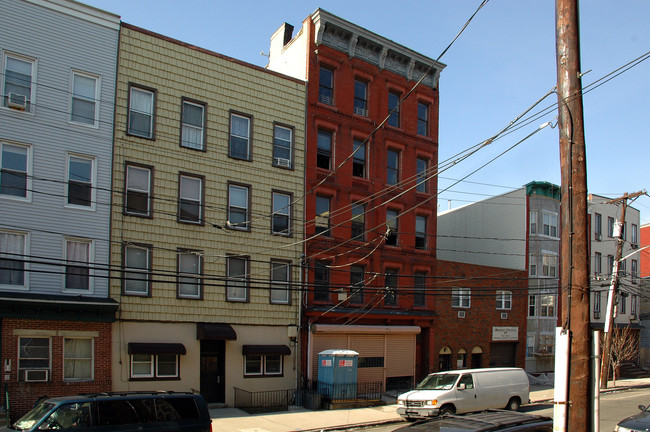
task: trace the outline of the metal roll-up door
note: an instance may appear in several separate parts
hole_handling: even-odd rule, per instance
[[[320,352],[330,349],[348,349],[348,338],[346,334],[314,334],[312,338],[312,380],[317,380],[318,370],[318,358]]]
[[[392,377],[415,376],[416,337],[415,333],[405,335],[387,335],[386,340],[386,377]]]
[[[354,334],[350,336],[350,344],[349,348],[359,353],[357,376],[358,383],[384,382],[385,356],[385,335]]]

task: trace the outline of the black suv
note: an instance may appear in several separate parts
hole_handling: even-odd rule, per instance
[[[490,410],[488,411],[465,415],[446,415],[434,419],[419,421],[407,426],[395,430],[394,432],[453,432],[500,431],[550,432],[553,428],[553,420],[549,417],[527,414],[518,412],[498,410]]]
[[[212,431],[211,421],[206,402],[201,395],[191,393],[159,391],[161,392],[114,392],[50,398],[41,401],[27,414],[7,428],[0,428],[0,432],[27,431],[55,431],[93,432],[97,431],[124,432],[208,432]]]

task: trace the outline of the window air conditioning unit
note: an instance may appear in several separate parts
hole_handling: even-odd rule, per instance
[[[14,109],[21,110],[25,110],[27,101],[26,96],[19,94],[10,92],[8,95],[7,106]]]
[[[630,247],[633,249],[638,249],[639,245],[638,247],[638,244],[630,244]]]
[[[602,239],[602,234],[596,233],[595,236],[595,240],[597,241],[601,241]]]
[[[600,312],[598,311],[594,311],[594,319],[600,319]]]
[[[464,311],[458,311],[458,318],[465,318],[466,314],[466,312]]]
[[[502,312],[501,315],[501,319],[507,319],[508,317],[508,313],[504,312]]]
[[[281,167],[286,168],[290,168],[291,166],[291,162],[289,159],[283,158],[279,158],[275,157],[274,160],[275,165]]]
[[[32,369],[28,370],[25,370],[25,382],[43,382],[48,381],[48,374],[49,370],[45,369]]]

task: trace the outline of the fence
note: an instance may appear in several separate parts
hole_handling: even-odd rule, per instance
[[[288,406],[294,404],[296,391],[292,389],[284,390],[263,391],[253,392],[248,391],[235,387],[234,390],[234,406],[251,413],[263,412],[282,411],[288,410]]]

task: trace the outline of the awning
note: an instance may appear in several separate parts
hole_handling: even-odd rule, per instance
[[[186,349],[183,344],[179,343],[128,343],[128,354],[167,354],[186,355]]]
[[[197,340],[236,340],[237,337],[236,333],[230,324],[220,323],[197,323]]]
[[[289,347],[285,345],[243,345],[242,349],[243,355],[269,355],[273,354],[286,355],[290,355],[291,351]]]

